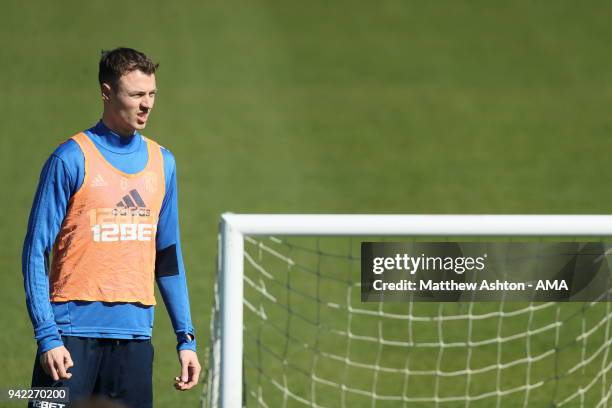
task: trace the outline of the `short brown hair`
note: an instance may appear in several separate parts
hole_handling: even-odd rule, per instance
[[[116,84],[120,77],[132,71],[139,70],[148,75],[154,74],[160,65],[155,63],[143,53],[131,48],[120,47],[112,50],[103,50],[99,64],[99,75],[98,75],[100,86],[103,83],[108,83],[112,85]]]

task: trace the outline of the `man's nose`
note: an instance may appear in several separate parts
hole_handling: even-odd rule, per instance
[[[152,109],[153,105],[154,102],[152,98],[148,96],[146,96],[142,99],[141,103],[141,107],[144,109],[148,110]]]

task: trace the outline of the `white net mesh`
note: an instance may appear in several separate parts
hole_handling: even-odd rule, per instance
[[[608,407],[612,392],[612,360],[610,356],[612,308],[608,302],[576,303],[474,302],[450,303],[388,302],[362,303],[360,299],[360,242],[366,238],[246,238],[244,256],[244,403],[248,406],[279,407],[307,406],[322,407]],[[213,350],[204,404],[216,406],[214,389],[218,384],[218,327],[212,322]]]

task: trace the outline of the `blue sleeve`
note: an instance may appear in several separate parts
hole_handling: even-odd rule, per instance
[[[156,280],[171,320],[177,339],[177,350],[189,349],[195,351],[196,345],[194,330],[191,319],[186,278],[181,250],[178,216],[178,197],[176,181],[176,167],[174,158],[168,150],[162,148],[166,185],[166,191],[162,205],[158,222],[156,241],[157,252],[156,257]],[[192,336],[191,340],[188,335]]]
[[[33,204],[31,210],[22,255],[22,269],[26,299],[26,304],[40,352],[44,352],[56,347],[63,345],[52,311],[49,296],[49,284],[48,277],[49,255],[64,218],[71,195],[78,188],[75,173],[71,173],[66,163],[58,154],[59,149],[51,155],[43,167]]]

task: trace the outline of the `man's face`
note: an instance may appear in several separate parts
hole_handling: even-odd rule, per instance
[[[153,107],[156,93],[155,74],[148,75],[139,70],[134,70],[120,77],[115,86],[110,86],[107,84],[103,84],[102,89],[105,108],[105,112],[112,121],[112,127],[116,128],[115,130],[125,134],[131,134],[135,130],[141,130],[145,128],[148,117]]]

